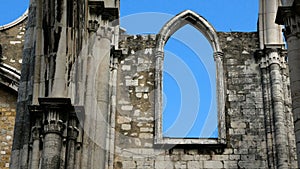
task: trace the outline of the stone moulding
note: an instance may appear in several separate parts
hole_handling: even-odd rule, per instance
[[[157,41],[155,59],[155,85],[156,89],[155,96],[155,135],[154,144],[159,145],[177,145],[183,144],[213,145],[226,145],[225,110],[225,88],[223,74],[223,53],[220,46],[217,34],[215,30],[211,24],[206,21],[203,17],[194,12],[189,10],[185,10],[168,21],[162,28],[159,33]],[[216,74],[217,102],[218,106],[217,110],[218,116],[218,138],[213,139],[209,138],[197,138],[193,139],[179,138],[164,138],[162,131],[162,73],[163,69],[164,47],[170,37],[178,30],[187,24],[191,25],[201,32],[207,39],[210,43],[213,49],[214,54],[213,55],[215,61],[216,67]]]
[[[0,63],[0,83],[6,86],[7,86],[15,91],[19,90],[18,89],[20,77],[20,71],[4,63]]]

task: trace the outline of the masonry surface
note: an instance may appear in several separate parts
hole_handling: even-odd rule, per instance
[[[28,20],[19,23],[7,29],[0,29],[0,84],[0,135],[0,168],[28,169],[37,169],[41,166],[51,169],[63,168],[86,169],[100,168],[111,169],[145,169],[182,168],[196,169],[275,168],[280,169],[297,168],[295,137],[293,123],[291,94],[290,90],[289,71],[280,27],[271,22],[274,12],[265,12],[277,9],[275,0],[260,0],[266,8],[260,11],[259,30],[255,32],[216,32],[206,19],[192,11],[186,10],[178,14],[163,26],[159,35],[129,35],[123,32],[118,22],[120,2],[107,0],[101,1],[88,0],[60,1],[48,1],[44,4],[37,0],[32,0],[29,7]],[[165,144],[156,141],[159,136],[157,131],[160,109],[156,108],[163,104],[160,99],[163,64],[163,46],[167,39],[183,25],[187,23],[195,27],[203,33],[212,46],[216,65],[218,100],[219,130],[222,135],[210,142],[196,144],[188,139],[182,139],[176,144]],[[19,93],[17,98],[16,92],[17,88]]]
[[[16,112],[16,108],[17,92],[10,89],[2,85],[0,87],[0,132],[1,130],[0,137],[0,167],[1,169],[8,168],[10,159],[12,145],[13,139],[13,135],[15,120]]]
[[[266,168],[271,167],[268,154],[273,147],[269,147],[267,142],[271,137],[272,132],[268,131],[268,116],[264,114],[263,105],[262,79],[259,63],[255,58],[255,52],[258,48],[258,37],[257,33],[242,33],[238,32],[224,33],[218,33],[224,54],[224,71],[227,91],[226,96],[226,123],[227,143],[226,147],[221,149],[215,148],[198,147],[194,145],[177,147],[167,147],[166,149],[153,145],[155,112],[153,108],[154,102],[154,68],[155,59],[153,49],[155,45],[155,36],[146,35],[142,36],[128,36],[119,46],[129,51],[127,56],[120,62],[118,80],[118,92],[117,99],[118,111],[116,116],[115,161],[114,168],[206,168]],[[292,117],[290,109],[290,90],[283,91],[287,97],[285,108],[287,116],[286,125],[289,126],[286,131],[289,136],[290,147],[288,147],[289,153],[294,155],[289,156],[289,168],[296,168],[295,144],[295,140],[293,136],[293,127],[288,125]]]

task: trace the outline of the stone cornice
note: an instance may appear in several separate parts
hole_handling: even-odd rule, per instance
[[[286,68],[286,63],[287,65],[286,58],[286,49],[284,49],[283,50],[282,45],[278,44],[278,45],[265,46],[265,48],[264,50],[260,50],[256,52],[256,56],[259,60],[260,69],[261,68],[266,68],[273,64],[277,64],[280,65],[281,68]]]
[[[295,0],[292,6],[284,6],[278,7],[277,15],[276,18],[275,22],[278,24],[283,25],[285,25],[285,29],[283,31],[286,38],[290,37],[291,36],[295,36],[299,35],[300,31],[300,2]]]

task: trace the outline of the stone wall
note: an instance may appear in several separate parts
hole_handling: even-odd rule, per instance
[[[11,153],[11,150],[13,138],[13,133],[15,121],[16,110],[17,92],[10,89],[2,85],[0,85],[0,168],[8,168],[9,166],[9,161]]]
[[[13,139],[12,140],[14,130],[16,111],[17,94],[17,90],[19,82],[19,77],[21,69],[22,59],[22,52],[24,44],[25,29],[26,21],[26,17],[24,21],[20,20],[20,22],[8,28],[0,27],[0,168],[8,168],[10,159],[12,145]]]
[[[224,56],[223,60],[226,91],[226,128],[227,138],[225,147],[212,147],[205,145],[194,145],[170,146],[154,145],[154,122],[155,118],[154,105],[154,76],[155,60],[154,56],[155,36],[129,36],[119,45],[127,54],[120,62],[118,76],[116,126],[114,160],[114,168],[155,168],[159,169],[164,168],[231,168],[263,168],[274,167],[276,161],[275,152],[271,149],[275,147],[273,135],[269,125],[269,115],[265,115],[264,106],[261,72],[259,63],[255,56],[255,52],[259,48],[257,33],[218,33]],[[293,128],[290,127],[285,131],[291,136],[284,138],[289,151],[288,160],[288,164],[290,168],[296,168],[295,143],[293,136]],[[286,116],[286,127],[290,124],[292,118],[290,110],[290,100],[288,86],[284,90],[287,99],[285,104]],[[270,146],[270,139],[272,143]]]
[[[2,49],[2,53],[0,56],[1,62],[13,67],[20,71],[21,70],[22,58],[22,52],[24,44],[25,29],[26,21],[24,21],[10,28],[2,30],[0,30],[0,44]]]

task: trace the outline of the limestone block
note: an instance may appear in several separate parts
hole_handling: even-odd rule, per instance
[[[130,117],[122,116],[118,116],[117,119],[117,123],[120,124],[126,123],[130,123],[132,119]]]
[[[172,161],[155,161],[155,169],[169,169],[174,167],[174,165]]]
[[[187,164],[187,168],[192,169],[198,169],[203,168],[203,161],[188,161]]]
[[[223,163],[220,161],[204,161],[204,168],[210,169],[214,169],[223,168]]]
[[[121,127],[122,130],[128,130],[126,131],[131,130],[131,125],[129,124],[122,124]]]

